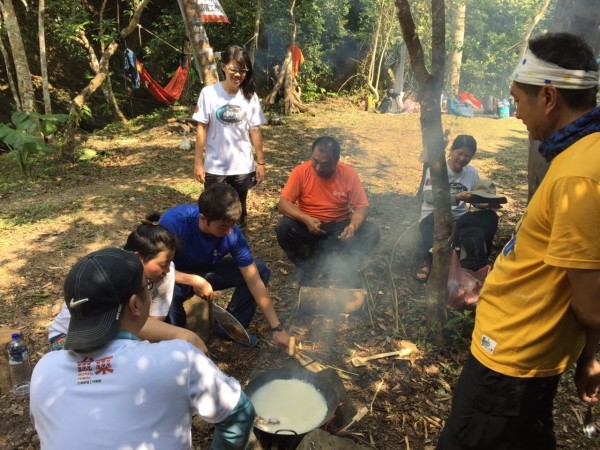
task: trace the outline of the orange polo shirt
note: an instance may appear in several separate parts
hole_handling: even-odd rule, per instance
[[[349,218],[351,209],[369,206],[366,194],[355,169],[342,162],[338,162],[334,174],[327,178],[319,177],[313,168],[311,161],[307,161],[294,168],[280,196],[294,203],[304,213],[325,223],[341,221]]]

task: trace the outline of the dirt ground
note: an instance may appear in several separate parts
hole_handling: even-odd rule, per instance
[[[322,364],[336,369],[355,408],[367,407],[368,413],[343,435],[355,442],[378,449],[433,449],[450,406],[452,391],[468,346],[469,320],[463,320],[446,348],[435,348],[426,340],[424,286],[413,279],[418,236],[416,225],[420,208],[415,196],[421,176],[421,134],[418,115],[384,115],[361,111],[347,100],[331,100],[311,107],[314,113],[284,118],[282,125],[263,127],[268,179],[249,195],[249,226],[245,232],[256,257],[266,260],[273,272],[269,289],[280,317],[302,343],[305,351]],[[195,202],[201,188],[192,178],[193,150],[180,150],[181,130],[177,124],[167,122],[168,114],[156,120],[133,124],[126,130],[99,133],[82,142],[81,147],[98,151],[98,158],[71,166],[35,167],[33,182],[18,182],[7,155],[0,156],[4,180],[0,185],[0,272],[1,326],[23,329],[34,364],[47,350],[46,328],[62,302],[62,282],[70,266],[87,252],[110,245],[122,245],[128,233],[152,210],[162,211],[176,204]],[[364,274],[372,295],[372,306],[351,314],[332,316],[307,316],[296,313],[298,286],[289,275],[292,269],[275,241],[274,227],[279,216],[275,204],[291,168],[307,158],[313,138],[328,134],[340,139],[343,160],[358,169],[370,199],[370,218],[381,226],[382,241],[364,264]],[[494,179],[499,192],[510,199],[501,212],[495,252],[506,242],[525,205],[527,188],[527,132],[518,119],[444,117],[444,127],[451,130],[451,139],[461,133],[473,134],[480,145],[473,163],[484,177]],[[299,367],[298,362],[272,346],[264,319],[258,315],[250,329],[262,339],[251,351],[214,338],[207,341],[212,359],[223,369],[246,385],[254,376],[275,367]],[[38,449],[39,443],[29,420],[28,401],[1,391],[0,449]],[[581,430],[582,405],[578,402],[570,376],[564,376],[557,397],[555,418],[560,449],[598,449],[598,443],[584,440]],[[354,368],[350,356],[367,356],[399,349],[403,340],[413,342],[419,350],[411,360],[382,359]],[[201,427],[194,430],[194,448],[209,448],[210,435]],[[395,281],[400,313],[396,327],[391,278]]]

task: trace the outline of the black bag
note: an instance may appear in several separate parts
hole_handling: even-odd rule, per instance
[[[473,226],[458,228],[453,246],[457,253],[462,267],[469,270],[477,271],[485,266],[488,262],[488,253],[484,234],[481,228]]]

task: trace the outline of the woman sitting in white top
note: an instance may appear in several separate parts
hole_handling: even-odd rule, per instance
[[[455,235],[459,234],[461,230],[479,228],[484,242],[485,252],[489,256],[492,242],[497,230],[498,216],[492,209],[480,209],[469,211],[467,203],[470,203],[474,186],[480,179],[477,169],[469,164],[477,150],[476,140],[471,135],[459,135],[453,142],[447,160],[447,167],[451,204],[452,219],[455,223]],[[415,275],[418,281],[426,282],[429,276],[432,262],[433,232],[434,222],[433,213],[434,209],[430,168],[426,172],[423,190],[423,201],[419,226],[421,237],[421,243],[422,261]],[[467,267],[471,269],[479,269],[474,267]]]

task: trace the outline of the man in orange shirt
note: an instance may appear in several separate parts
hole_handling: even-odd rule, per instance
[[[379,226],[365,220],[368,212],[368,201],[363,187],[355,170],[339,160],[340,156],[340,145],[333,137],[323,136],[313,141],[311,159],[294,168],[282,192],[278,205],[279,211],[284,215],[277,224],[277,240],[289,259],[297,266],[311,257],[316,246],[319,245],[323,251],[328,252],[334,248],[343,252],[346,257],[357,255],[361,259],[375,247],[380,237]]]

